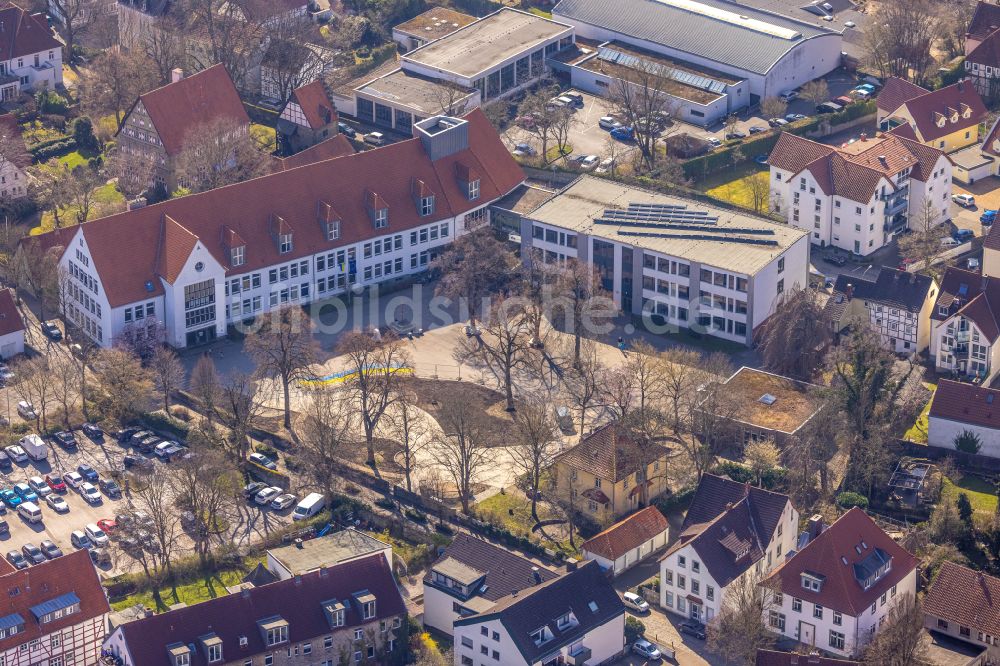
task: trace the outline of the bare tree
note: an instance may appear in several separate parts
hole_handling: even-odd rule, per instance
[[[120,422],[125,422],[134,416],[146,410],[152,397],[153,383],[148,372],[134,355],[122,349],[105,349],[95,355],[94,370],[97,380],[103,392],[103,398],[108,414]]]
[[[39,319],[43,321],[54,311],[58,310],[62,300],[64,283],[60,268],[61,247],[45,247],[41,243],[28,241],[21,244],[16,253],[11,270],[14,283],[21,289],[34,295],[39,305]]]
[[[174,501],[174,490],[170,481],[169,473],[162,468],[157,468],[140,482],[129,483],[132,503],[136,511],[144,513],[145,525],[140,524],[137,536],[144,550],[153,556],[153,570],[162,569],[167,579],[173,577],[173,560],[179,546],[179,535],[178,523]],[[133,513],[131,523],[142,523]]]
[[[756,214],[760,215],[768,212],[768,205],[770,197],[770,183],[766,172],[751,172],[742,178],[741,181],[749,195],[751,207]]]
[[[109,175],[116,178],[117,189],[128,199],[133,199],[144,193],[154,184],[157,161],[156,155],[151,151],[145,151],[122,144],[118,144],[109,151],[105,157]]]
[[[33,405],[36,414],[35,425],[41,432],[47,428],[47,413],[50,407],[54,405],[57,398],[48,361],[46,356],[39,356],[19,362],[16,366],[11,384],[16,393]]]
[[[527,96],[518,108],[519,125],[523,131],[538,141],[541,149],[540,154],[542,160],[547,159],[548,148],[551,141],[555,139],[555,124],[562,121],[570,112],[567,108],[551,105],[551,98],[558,93],[559,88],[554,84],[543,81],[537,88],[535,92]]]
[[[220,452],[207,448],[202,448],[194,456],[171,465],[168,480],[175,499],[175,506],[182,511],[189,511],[195,517],[186,531],[193,542],[202,567],[206,567],[211,559],[212,536],[222,534],[225,526],[235,514],[235,505],[241,491],[242,481],[239,474]]]
[[[173,70],[183,66],[186,59],[183,27],[179,25],[174,13],[168,11],[165,15],[158,18],[155,29],[146,30],[140,35],[139,40],[140,47],[152,65],[160,85],[164,85],[170,82]]]
[[[765,97],[760,104],[762,114],[769,119],[772,118],[783,118],[787,111],[788,106],[785,101],[778,97]]]
[[[349,456],[352,448],[360,444],[356,431],[357,423],[351,416],[353,411],[349,400],[334,392],[318,392],[312,396],[306,406],[300,422],[300,439],[303,468],[311,483],[320,488],[327,498],[332,497],[340,476],[342,461]]]
[[[431,429],[426,416],[417,406],[417,394],[405,385],[398,389],[393,409],[388,415],[388,429],[390,434],[401,446],[401,458],[399,462],[403,469],[407,491],[413,492],[412,478],[428,445]]]
[[[881,3],[870,12],[870,18],[862,35],[862,44],[867,54],[867,64],[877,70],[881,78],[895,76],[921,83],[933,73],[935,61],[933,48],[938,32],[938,17],[935,5],[931,0],[913,0],[905,3]]]
[[[192,370],[189,382],[189,388],[191,392],[199,402],[206,418],[207,426],[211,429],[213,425],[217,408],[221,400],[222,388],[220,378],[212,357],[208,354],[202,354]]]
[[[517,369],[525,366],[530,359],[531,349],[531,328],[522,300],[518,298],[505,299],[501,298],[493,306],[479,336],[464,338],[456,351],[456,356],[460,362],[477,362],[488,369],[498,382],[504,391],[507,411],[514,411],[514,374]]]
[[[527,478],[528,492],[531,503],[531,516],[537,523],[539,519],[537,511],[537,501],[544,477],[558,451],[559,443],[559,435],[551,410],[551,403],[543,398],[536,397],[520,408],[514,417],[514,440],[517,444],[509,449],[516,467]]]
[[[926,652],[923,605],[907,593],[899,597],[889,611],[886,624],[880,628],[872,641],[865,650],[863,663],[873,666],[916,666],[927,662],[923,659]]]
[[[182,0],[177,7],[178,14],[187,18],[186,31],[199,33],[207,44],[207,48],[190,49],[188,54],[198,70],[204,69],[219,62],[225,66],[237,88],[245,88],[254,65],[258,62],[260,49],[267,36],[265,27],[244,12],[241,3],[224,0]]]
[[[829,100],[830,96],[829,87],[825,79],[815,79],[803,85],[800,92],[800,97],[816,105],[820,104]]]
[[[830,323],[824,318],[823,307],[815,291],[795,285],[780,296],[773,314],[767,319],[758,343],[764,366],[771,372],[807,381],[822,364],[822,356],[830,339]]]
[[[49,0],[49,7],[58,24],[58,29],[65,42],[67,60],[71,63],[75,61],[75,49],[78,41],[98,21],[104,5],[100,0]]]
[[[52,392],[55,400],[61,408],[63,424],[68,430],[70,427],[70,420],[76,400],[80,397],[80,375],[77,367],[72,358],[66,354],[49,354],[48,359],[49,376],[52,386]]]
[[[249,453],[249,437],[265,411],[265,405],[262,399],[260,383],[255,376],[238,372],[233,374],[221,385],[219,418],[228,430],[227,444],[234,460],[243,461]]]
[[[553,321],[560,321],[553,311],[560,310],[563,330],[573,335],[573,365],[580,361],[581,345],[585,327],[596,328],[615,315],[615,306],[602,289],[600,276],[592,263],[571,258],[567,260],[563,268],[553,270],[554,278],[552,283],[550,308],[553,312]]]
[[[184,137],[181,149],[174,161],[179,181],[194,192],[200,192],[251,179],[268,173],[270,166],[270,157],[258,149],[248,131],[247,126],[228,118],[217,118],[192,127]]]
[[[156,390],[162,394],[164,411],[168,413],[173,392],[182,386],[185,378],[185,369],[173,349],[162,345],[154,353],[149,364],[149,368]]]
[[[677,123],[670,124],[669,116],[675,115],[676,105],[668,91],[673,83],[664,75],[660,66],[649,60],[641,59],[635,67],[629,69],[627,75],[616,78],[610,91],[610,98],[616,110],[633,130],[636,142],[647,168],[653,170],[658,156],[657,143],[675,130],[667,129],[671,127],[676,129]]]
[[[113,114],[118,125],[120,126],[125,112],[134,104],[140,95],[157,87],[158,79],[157,73],[153,65],[140,50],[127,51],[119,49],[111,49],[103,52],[84,71],[80,84],[80,94],[84,107],[95,117]]]
[[[309,42],[314,39],[313,34],[315,24],[305,16],[285,15],[270,20],[267,25],[268,47],[264,59],[279,98],[282,103],[287,102],[294,90],[312,81],[317,71],[322,69],[321,55]]]
[[[566,390],[572,398],[579,415],[579,440],[583,438],[587,421],[587,412],[596,405],[601,394],[601,382],[605,369],[598,357],[596,344],[588,339],[583,342],[579,355],[579,360],[568,368],[564,375]]]
[[[336,349],[344,357],[348,374],[342,387],[354,401],[363,429],[367,452],[367,463],[378,473],[374,448],[374,437],[380,422],[399,395],[400,386],[411,363],[403,342],[390,334],[378,339],[367,333],[356,331],[343,336]]]
[[[726,660],[749,666],[755,663],[758,649],[765,649],[774,644],[775,637],[766,624],[773,609],[776,590],[767,585],[759,569],[753,567],[727,587],[723,606],[707,628],[708,645],[713,651],[722,655]]]
[[[463,512],[469,515],[473,494],[473,490],[481,472],[493,459],[493,452],[488,446],[490,435],[488,423],[481,412],[470,400],[459,398],[442,405],[437,418],[442,431],[434,437],[434,443],[431,450],[431,456],[453,483],[458,493]]]
[[[257,365],[258,371],[264,375],[277,378],[283,391],[284,425],[287,430],[291,428],[290,388],[292,382],[305,377],[311,364],[315,361],[317,344],[313,336],[313,326],[311,321],[301,308],[288,307],[268,317],[260,328],[247,336],[245,346],[247,352]]]
[[[941,277],[943,267],[938,263],[945,249],[941,242],[947,235],[947,227],[941,225],[941,218],[931,197],[925,196],[915,214],[908,217],[908,228],[913,232],[899,237],[898,244],[900,255],[912,261],[914,269],[931,276],[937,280]]]

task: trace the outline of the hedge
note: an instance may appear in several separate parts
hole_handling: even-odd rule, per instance
[[[145,424],[152,429],[169,433],[179,438],[184,439],[188,437],[190,430],[190,426],[181,420],[167,415],[161,411],[157,411],[146,414],[142,419]]]
[[[279,112],[274,110],[259,106],[246,102],[243,103],[248,115],[253,122],[271,127],[275,127],[279,117]]]
[[[77,149],[77,141],[72,137],[63,138],[46,141],[38,144],[29,149],[36,161],[42,162],[55,157],[62,156]]]
[[[662,514],[666,515],[683,506],[687,505],[695,493],[696,487],[690,487],[669,495],[661,496],[653,500],[653,503]]]

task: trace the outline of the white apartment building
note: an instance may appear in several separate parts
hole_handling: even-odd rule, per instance
[[[10,3],[0,9],[0,26],[6,26],[5,30],[0,30],[0,102],[12,101],[23,91],[51,90],[63,83],[62,68],[62,43],[55,38],[44,14],[30,14],[16,4]]]
[[[151,322],[166,329],[166,341],[177,348],[206,343],[226,334],[228,325],[292,304],[303,304],[423,271],[437,252],[459,233],[488,219],[487,206],[520,184],[524,175],[479,110],[463,119],[436,117],[417,125],[419,137],[382,148],[277,173],[235,185],[177,199],[34,237],[31,241],[63,249],[60,262],[70,277],[65,308],[68,319],[101,346],[109,346],[127,330],[148,329]]]
[[[917,560],[888,536],[859,508],[853,508],[824,530],[819,515],[810,521],[809,540],[801,550],[790,557],[765,582],[774,590],[772,602],[765,619],[773,632],[796,640],[808,649],[818,649],[835,656],[852,657],[857,656],[885,623],[894,604],[906,597],[915,600]]]
[[[1000,369],[1000,322],[997,318],[1000,306],[1000,278],[948,266],[942,281],[941,287],[931,314],[932,331],[930,352],[938,372],[953,372],[969,378],[979,378],[987,385]]]
[[[736,585],[745,584],[743,580],[760,581],[795,548],[799,515],[786,495],[772,492],[710,474],[704,473],[681,528],[681,537],[660,560],[660,605],[668,612],[708,624],[724,606],[726,593]]]
[[[839,248],[855,255],[865,256],[880,249],[908,228],[922,227],[926,218],[933,227],[949,218],[952,165],[943,152],[913,140],[889,134],[881,134],[873,138],[862,136],[860,140],[837,148],[819,143],[785,132],[780,137],[769,157],[771,209],[787,216],[789,224],[810,234],[811,243],[818,246]]]
[[[645,317],[655,326],[682,328],[749,345],[754,331],[771,313],[784,290],[807,285],[809,244],[806,233],[750,215],[584,175],[521,219],[522,259],[560,262],[572,257],[593,264],[601,278],[603,288],[623,312]]]

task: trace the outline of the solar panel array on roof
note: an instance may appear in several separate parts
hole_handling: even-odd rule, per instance
[[[601,217],[594,219],[595,224],[622,227],[645,228],[649,231],[628,231],[619,229],[618,234],[624,236],[670,238],[693,240],[705,240],[762,245],[778,245],[777,241],[762,236],[774,236],[774,230],[763,228],[718,226],[719,218],[708,211],[690,209],[685,205],[644,203],[630,203],[627,209],[606,209]]]
[[[597,58],[626,67],[648,71],[652,71],[666,78],[697,88],[720,94],[725,92],[727,85],[709,77],[667,66],[639,56],[625,53],[609,47],[600,47]]]

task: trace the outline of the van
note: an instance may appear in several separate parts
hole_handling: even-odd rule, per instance
[[[38,434],[29,434],[19,440],[20,445],[32,460],[39,461],[47,459],[48,451],[48,447]]]
[[[18,513],[23,519],[32,524],[41,522],[43,518],[41,510],[34,502],[22,502],[17,509]]]
[[[25,420],[34,420],[38,418],[37,413],[31,403],[23,400],[18,402],[17,409],[18,414]]]
[[[292,514],[292,518],[297,521],[307,519],[319,513],[325,506],[325,497],[319,493],[309,493],[295,508]]]
[[[378,146],[382,146],[385,142],[385,138],[383,134],[377,131],[373,131],[364,137],[364,142],[373,145]]]

